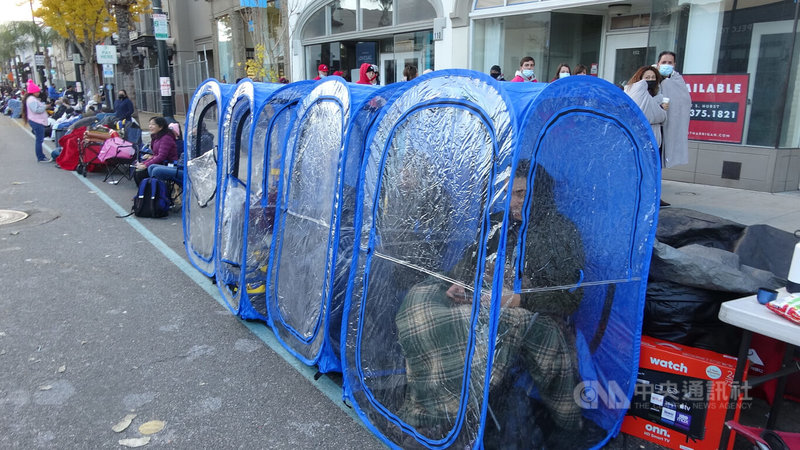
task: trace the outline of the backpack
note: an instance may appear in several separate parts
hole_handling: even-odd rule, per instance
[[[145,217],[158,218],[167,216],[172,203],[166,184],[162,180],[154,178],[145,178],[139,185],[138,193],[133,199],[133,204],[132,213],[138,217]]]

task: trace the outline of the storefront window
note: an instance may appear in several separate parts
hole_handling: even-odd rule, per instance
[[[330,4],[331,12],[331,32],[332,34],[356,31],[357,21],[357,5],[356,0],[336,0]]]
[[[603,20],[602,16],[554,13],[536,13],[532,14],[475,20],[473,30],[473,46],[472,69],[486,73],[495,64],[500,65],[507,80],[512,79],[519,66],[520,59],[525,56],[531,56],[536,60],[535,72],[539,81],[550,81],[554,76],[556,67],[563,62],[572,68],[578,64],[588,65],[599,60],[600,45]]]
[[[532,56],[536,62],[535,72],[538,79],[542,80],[546,75],[548,69],[546,60],[549,50],[550,13],[536,13],[477,20],[474,21],[472,70],[488,73],[490,67],[497,64],[501,66],[508,80],[514,77],[514,72],[518,70],[521,57]]]
[[[363,29],[369,29],[392,26],[393,24],[393,0],[361,0],[361,5],[363,20]]]
[[[307,20],[303,29],[303,39],[307,39],[326,35],[325,22],[325,18],[326,8],[324,7],[318,10]]]
[[[396,6],[397,10],[398,22],[400,24],[410,23],[429,20],[437,16],[436,12],[432,5],[427,0],[410,0],[406,1],[399,1]]]
[[[323,62],[322,49],[323,45],[319,44],[311,45],[305,46],[305,57],[306,79],[312,79],[317,76],[318,66]]]
[[[654,61],[662,50],[672,50],[678,53],[678,69],[687,74],[748,74],[747,99],[742,134],[742,143],[747,145],[794,148],[800,147],[800,88],[798,82],[798,48],[797,35],[793,33],[795,9],[794,0],[778,0],[709,2],[705,0],[670,0],[662,2],[653,2],[653,24],[650,35],[650,42],[655,48],[655,53],[650,59]]]
[[[219,63],[219,74],[220,80],[224,83],[232,83],[235,78],[234,73],[234,58],[232,44],[232,32],[230,22],[230,16],[226,15],[221,17],[217,21],[217,31]]]

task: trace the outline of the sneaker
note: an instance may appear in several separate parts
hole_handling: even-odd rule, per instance
[[[52,159],[41,159],[37,161],[40,163],[48,163],[52,162]]]

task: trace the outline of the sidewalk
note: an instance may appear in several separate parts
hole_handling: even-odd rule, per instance
[[[800,191],[791,191],[779,193],[771,193],[669,181],[662,181],[662,199],[675,207],[691,209],[730,220],[744,225],[765,224],[792,233],[800,228]]]

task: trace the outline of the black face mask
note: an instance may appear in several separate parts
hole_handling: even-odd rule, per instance
[[[490,75],[492,78],[497,79],[500,75],[500,73],[491,73]]]
[[[126,96],[124,95],[120,95],[122,94],[118,95],[118,99],[120,99],[121,100],[126,98]]]
[[[656,88],[658,86],[658,82],[655,80],[647,80],[648,90],[652,90]]]

